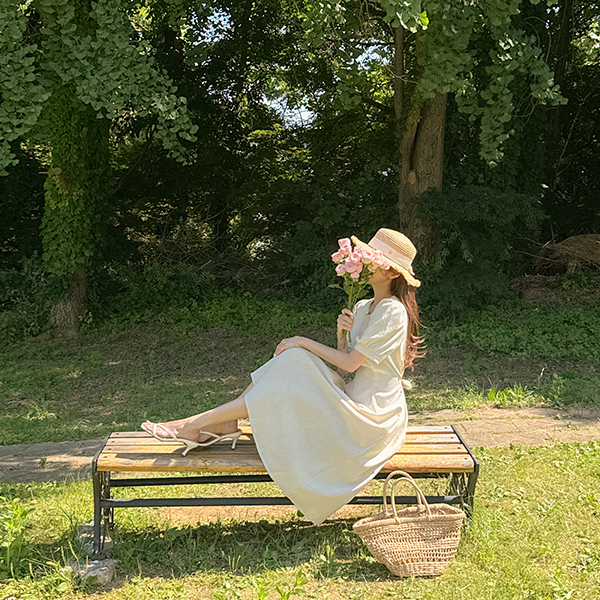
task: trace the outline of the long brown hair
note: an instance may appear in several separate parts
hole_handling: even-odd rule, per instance
[[[406,309],[408,317],[408,326],[407,345],[404,358],[404,369],[409,368],[414,371],[414,360],[425,356],[425,347],[423,343],[423,338],[419,336],[419,308],[416,299],[416,288],[408,284],[400,273],[400,276],[392,280],[391,288],[391,292],[402,302]],[[391,270],[396,273],[393,267]]]

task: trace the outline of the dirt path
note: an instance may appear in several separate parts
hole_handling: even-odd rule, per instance
[[[411,423],[447,424],[454,423],[472,449],[479,446],[538,445],[547,445],[557,441],[564,442],[583,442],[600,440],[600,406],[571,408],[560,410],[547,408],[505,409],[481,408],[463,411],[453,410],[433,411],[411,415]],[[91,475],[91,459],[101,446],[102,439],[74,442],[51,442],[32,444],[20,444],[0,447],[0,482],[38,482],[88,479]]]

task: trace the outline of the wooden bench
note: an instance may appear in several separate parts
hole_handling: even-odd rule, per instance
[[[143,431],[113,433],[107,437],[92,463],[94,494],[94,528],[93,551],[97,554],[102,548],[107,529],[112,527],[114,507],[127,507],[270,505],[292,504],[287,497],[216,497],[212,496],[185,498],[111,498],[111,489],[119,487],[159,486],[199,484],[264,482],[273,481],[266,471],[258,453],[249,427],[242,427],[244,432],[234,451],[227,443],[192,451],[184,458],[182,454],[183,444],[176,442],[159,442]],[[408,428],[405,443],[376,477],[380,479],[400,468],[416,478],[449,477],[448,496],[427,496],[428,502],[443,502],[462,505],[468,514],[472,513],[474,492],[479,470],[479,463],[454,426],[427,426],[415,425]],[[349,504],[382,504],[382,496],[357,496]],[[137,478],[112,477],[114,473],[160,473],[160,476]],[[398,496],[395,501],[400,504],[415,504],[415,497]],[[164,476],[170,473],[208,473],[200,476]]]

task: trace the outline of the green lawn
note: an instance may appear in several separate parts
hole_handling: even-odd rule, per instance
[[[297,516],[246,521],[226,519],[189,524],[171,520],[163,509],[117,509],[114,556],[118,561],[118,578],[112,590],[95,590],[107,599],[147,600],[175,598],[246,599],[282,598],[275,586],[293,585],[297,579],[307,598],[325,599],[504,600],[593,600],[600,594],[600,442],[581,444],[559,444],[540,448],[476,449],[482,467],[473,520],[464,530],[457,557],[443,576],[432,579],[398,579],[371,558],[351,529],[352,520],[333,520],[315,528]],[[17,498],[21,507],[33,508],[20,545],[20,556],[13,546],[15,581],[6,581],[0,588],[3,597],[32,598],[95,598],[93,587],[86,590],[59,568],[81,554],[74,541],[74,526],[92,519],[92,491],[90,482],[36,484],[3,484],[0,489],[6,501]],[[153,495],[156,489],[138,489],[138,494]],[[252,493],[269,492],[265,485]]]
[[[114,555],[119,561],[119,579],[111,590],[84,589],[61,567],[83,554],[74,541],[77,526],[92,519],[91,482],[0,484],[0,597],[31,598],[109,598],[135,600],[178,598],[246,599],[281,598],[304,589],[308,598],[326,599],[505,600],[593,600],[600,595],[600,442],[534,448],[476,449],[482,463],[474,520],[464,531],[458,555],[445,575],[437,579],[399,580],[373,561],[351,530],[352,519],[337,519],[315,528],[296,516],[213,520],[188,510],[183,521],[174,519],[175,512],[158,509],[117,511]],[[248,298],[221,298],[209,303],[152,314],[114,316],[86,329],[77,341],[64,341],[45,335],[6,345],[0,352],[0,440],[1,444],[85,439],[103,436],[111,431],[136,429],[145,418],[161,420],[200,411],[235,397],[249,383],[249,373],[269,358],[281,337],[300,333],[333,344],[335,315],[295,309],[285,304],[261,302]],[[596,312],[591,309],[563,330],[560,342],[539,328],[545,320],[524,307],[509,336],[505,331],[486,349],[485,342],[507,317],[495,311],[459,326],[428,326],[428,355],[409,376],[415,387],[407,396],[412,411],[492,405],[501,407],[595,403],[600,385],[600,361],[595,355],[581,356],[578,349],[590,344]],[[527,326],[542,339],[544,351],[514,351]],[[252,495],[270,493],[267,484],[253,488]],[[158,494],[153,488],[136,490],[136,494]],[[554,312],[549,324],[563,318]],[[502,351],[499,344],[507,344],[513,351]]]
[[[172,321],[137,325],[123,330],[111,331],[93,330],[83,334],[79,341],[63,341],[44,336],[10,344],[0,350],[0,444],[7,444],[99,438],[113,431],[137,429],[144,419],[165,420],[202,411],[232,399],[249,384],[251,371],[270,358],[281,336],[300,333],[333,345],[335,338],[334,327],[321,324],[311,326],[301,322],[278,331],[266,326],[263,333],[225,326],[205,327]],[[512,356],[498,352],[486,352],[465,343],[461,345],[430,345],[427,356],[418,364],[414,373],[407,371],[406,376],[416,385],[407,395],[409,407],[414,412],[446,408],[469,408],[486,404],[494,406],[535,406],[595,402],[600,384],[600,361],[580,358],[560,359]]]

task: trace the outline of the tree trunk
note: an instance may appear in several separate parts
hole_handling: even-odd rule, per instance
[[[60,333],[71,336],[77,334],[79,323],[85,309],[86,283],[86,265],[94,251],[96,220],[99,207],[105,202],[110,169],[109,164],[109,121],[98,118],[95,112],[80,101],[71,85],[56,90],[45,108],[45,117],[55,124],[51,140],[52,152],[52,167],[49,171],[45,184],[45,208],[42,226],[42,237],[45,264],[49,271],[59,276],[67,278],[68,288],[64,296],[51,310],[51,322]]]
[[[53,308],[51,312],[51,323],[57,330],[61,334],[69,337],[73,337],[77,336],[81,320],[85,311],[86,285],[86,266],[81,263],[77,268],[72,278],[67,291],[58,303]]]
[[[431,258],[437,245],[437,236],[434,227],[424,219],[420,213],[417,198],[427,190],[441,190],[443,178],[444,140],[447,94],[439,94],[412,107],[410,111],[404,110],[403,86],[404,70],[403,35],[395,30],[395,54],[394,103],[399,150],[399,173],[400,177],[398,203],[401,230],[408,236],[417,248],[421,260]]]

